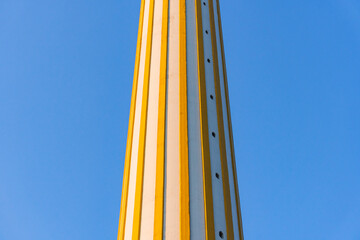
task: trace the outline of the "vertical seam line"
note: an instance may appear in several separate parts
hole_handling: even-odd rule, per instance
[[[149,92],[150,72],[152,40],[153,32],[154,6],[154,0],[150,0],[148,33],[147,38],[146,53],[145,70],[144,83],[141,114],[140,131],[139,145],[138,160],[136,186],[135,196],[134,213],[133,232],[132,239],[137,240],[140,238],[141,217],[142,205],[143,185],[145,153],[146,132],[147,122],[148,98]]]
[[[155,209],[154,232],[154,239],[160,240],[163,239],[163,229],[164,225],[163,221],[164,217],[164,194],[165,156],[165,141],[166,101],[166,86],[167,64],[167,49],[168,27],[168,8],[169,0],[163,0],[162,27],[161,50],[160,73],[159,107],[158,120],[158,135],[157,152],[156,175]]]
[[[133,136],[134,124],[136,104],[137,93],[140,58],[143,28],[144,10],[145,1],[144,0],[141,2],[140,15],[139,26],[136,53],[136,57],[135,64],[133,85],[129,121],[129,127],[128,132],[126,153],[125,158],[122,193],[120,214],[119,227],[117,240],[124,239],[125,229],[126,211],[127,207],[128,191],[131,160],[131,156]]]
[[[186,48],[186,4],[185,0],[179,0],[179,43],[180,47],[179,60],[179,70],[180,78],[179,76],[180,88],[180,130],[179,134],[180,138],[180,239],[185,240],[190,239],[190,233],[189,190],[189,174],[188,151],[188,125],[187,92],[187,87]]]

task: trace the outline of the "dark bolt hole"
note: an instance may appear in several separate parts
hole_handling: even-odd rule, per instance
[[[215,137],[216,137],[216,136],[215,132],[212,132],[212,136]]]
[[[220,179],[220,177],[219,173],[216,173],[215,175],[217,179]]]
[[[219,235],[222,240],[224,237],[224,235],[222,231],[221,232],[220,230]]]
[[[206,2],[203,2],[203,5],[206,6]]]
[[[205,32],[207,35],[209,33],[207,29]]]
[[[213,95],[212,95],[210,95],[210,99],[212,99],[213,101],[214,97]]]
[[[207,59],[207,62],[210,63],[210,59]]]

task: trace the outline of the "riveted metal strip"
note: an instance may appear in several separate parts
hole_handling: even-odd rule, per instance
[[[212,190],[211,167],[210,159],[209,142],[208,124],[207,115],[208,117],[207,110],[206,87],[205,77],[204,54],[203,32],[201,7],[202,5],[200,0],[196,0],[195,4],[196,18],[197,41],[198,61],[198,69],[199,91],[200,113],[201,142],[202,146],[203,175],[204,192],[205,232],[207,240],[215,240],[214,225],[213,200]]]
[[[217,0],[217,10],[218,16],[220,41],[221,45],[222,59],[223,69],[225,90],[227,111],[228,120],[229,132],[231,147],[231,154],[233,169],[233,174],[234,180],[233,178],[236,194],[235,192],[236,198],[237,210],[238,226],[240,233],[240,239],[242,240],[244,239],[243,232],[242,223],[241,212],[239,196],[236,166],[233,138],[232,126],[230,108],[227,77],[226,70],[225,56],[223,40],[222,26],[221,21],[220,9],[219,0]]]
[[[217,111],[217,115],[219,135],[219,143],[221,163],[222,175],[223,190],[224,200],[224,204],[226,223],[226,229],[227,239],[234,239],[233,226],[231,210],[230,190],[229,185],[228,167],[227,163],[225,142],[224,131],[223,115],[220,86],[219,70],[218,55],[216,37],[215,26],[214,13],[213,0],[209,0],[209,9],[210,23],[211,33],[212,47],[213,63],[214,75],[215,95]]]

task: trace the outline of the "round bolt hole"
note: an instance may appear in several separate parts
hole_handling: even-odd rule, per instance
[[[220,177],[219,173],[216,173],[215,175],[217,179],[220,179]]]
[[[206,2],[203,2],[203,5],[206,6]]]
[[[214,97],[213,95],[212,95],[210,95],[210,99],[212,99],[213,101]]]
[[[208,57],[207,62],[210,63],[210,59]]]
[[[209,33],[207,29],[205,32],[207,35]]]
[[[221,232],[220,230],[219,235],[222,240],[224,237],[224,235],[222,231]]]
[[[212,136],[215,137],[216,137],[216,136],[215,132],[212,132]]]

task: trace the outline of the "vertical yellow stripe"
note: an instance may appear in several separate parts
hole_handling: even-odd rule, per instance
[[[143,27],[144,9],[145,1],[143,0],[141,3],[140,15],[138,35],[135,65],[133,85],[131,106],[130,109],[129,125],[126,150],[124,171],[122,193],[120,215],[119,226],[118,231],[118,235],[117,239],[120,240],[124,239],[125,227],[126,213],[128,194],[128,190],[130,170],[131,155],[132,147],[133,133],[135,113],[136,99],[138,83],[138,79],[140,60],[141,47]]]
[[[233,225],[231,207],[230,192],[228,171],[228,167],[227,163],[225,141],[224,130],[223,115],[221,95],[220,86],[219,71],[218,54],[216,38],[215,24],[214,15],[213,0],[209,0],[210,25],[211,27],[212,52],[213,56],[214,78],[215,90],[217,111],[217,115],[219,135],[219,144],[221,161],[223,190],[225,215],[226,221],[227,239],[231,240],[234,239]]]
[[[180,50],[179,59],[180,67],[179,65],[180,76],[179,80],[180,84],[180,152],[180,239],[185,240],[190,240],[190,221],[189,198],[189,174],[188,141],[188,125],[187,94],[187,79],[186,56],[186,0],[180,0],[179,3],[180,4],[179,9],[179,31],[180,31],[179,35],[180,39],[179,38]]]
[[[160,84],[159,99],[158,132],[157,155],[155,197],[155,208],[154,231],[154,240],[163,240],[163,230],[164,208],[164,175],[165,153],[165,135],[166,101],[167,69],[167,54],[168,32],[168,12],[169,0],[164,0],[163,4],[162,25],[161,51],[160,70]]]
[[[211,169],[210,157],[208,125],[206,86],[205,77],[204,54],[203,36],[202,17],[201,9],[202,5],[202,2],[198,0],[195,0],[196,21],[197,37],[198,65],[199,90],[200,114],[201,141],[202,145],[203,176],[204,192],[205,231],[206,236],[206,240],[215,240],[214,225],[213,200],[212,190]]]
[[[221,47],[222,57],[223,71],[224,77],[224,81],[226,100],[227,111],[228,121],[229,132],[231,148],[231,154],[233,169],[233,179],[235,187],[235,190],[237,209],[238,226],[240,234],[240,240],[244,240],[242,224],[241,212],[239,196],[238,185],[236,167],[235,155],[234,150],[233,136],[231,118],[230,107],[229,98],[228,87],[226,69],[225,57],[223,39],[222,28],[220,10],[219,0],[217,0],[217,7],[218,19],[219,31]]]
[[[143,181],[144,168],[145,144],[146,134],[147,116],[148,102],[150,70],[151,51],[153,30],[154,6],[154,0],[150,0],[150,4],[147,41],[146,49],[145,70],[144,82],[141,113],[140,132],[139,144],[138,161],[136,180],[135,202],[134,207],[134,211],[133,232],[132,237],[134,240],[138,240],[140,237],[141,213],[142,203]]]

